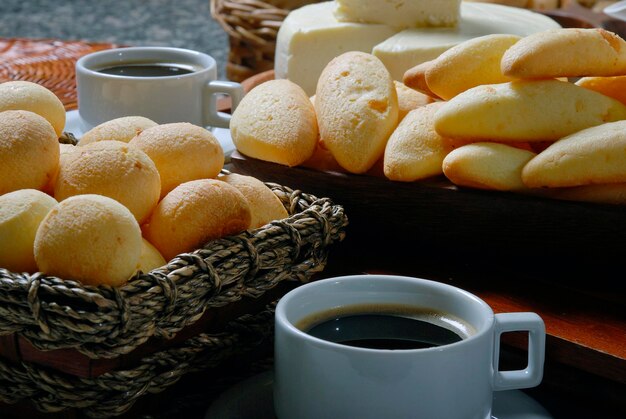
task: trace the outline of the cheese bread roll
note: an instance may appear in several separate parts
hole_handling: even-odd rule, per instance
[[[110,120],[99,125],[86,132],[80,139],[77,145],[83,146],[94,142],[112,140],[128,143],[136,136],[146,129],[157,125],[157,123],[147,118],[139,116],[127,116]]]
[[[626,106],[618,101],[596,92],[565,82],[553,80],[531,81],[527,79],[512,82],[492,85],[477,86],[458,95],[445,104],[437,113],[435,119],[435,128],[439,134],[445,137],[478,141],[554,141],[586,128],[608,122],[626,119]]]
[[[523,171],[522,176],[524,183],[531,188],[544,187],[564,187],[595,184],[620,183],[626,182],[626,121],[619,121],[585,129],[566,137],[550,146],[530,161]]]
[[[419,64],[407,70],[403,76],[403,83],[407,86],[419,92],[434,98],[441,99],[429,87],[426,80],[426,72],[434,65],[434,60],[430,60]]]
[[[384,154],[384,173],[386,177],[392,180],[409,182],[441,174],[443,158],[453,149],[434,129],[434,114],[444,103],[436,102],[411,111],[398,126],[389,139]]]
[[[626,74],[625,76],[603,77],[584,77],[579,79],[576,83],[576,85],[589,89],[605,95],[617,100],[626,105]]]
[[[332,60],[324,69],[319,79],[316,92],[315,106],[317,113],[321,139],[340,165],[351,173],[364,173],[371,168],[378,159],[382,157],[387,140],[397,125],[398,117],[398,98],[391,76],[381,61],[373,55],[361,52],[347,52]]]
[[[435,101],[432,97],[417,91],[408,87],[402,83],[394,80],[394,84],[398,99],[398,105],[399,111],[398,122],[402,121],[409,112],[415,109],[426,105]]]
[[[442,99],[447,100],[468,89],[479,85],[501,83],[512,81],[512,78],[503,75],[500,68],[500,63],[504,52],[521,39],[518,35],[494,34],[472,39],[461,43],[446,51],[436,58],[427,69],[425,75],[426,83],[430,90]]]
[[[443,172],[449,180],[458,185],[482,189],[505,191],[518,191],[526,189],[521,177],[522,169],[536,154],[530,151],[502,144],[485,142],[469,144],[456,149],[449,153],[443,161]]]
[[[626,41],[614,33],[598,28],[585,29],[573,28],[560,28],[539,32],[525,37],[505,52],[501,63],[502,73],[507,76],[524,79],[593,76],[614,76],[626,74]]]

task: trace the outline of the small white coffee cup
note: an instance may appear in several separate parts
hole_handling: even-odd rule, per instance
[[[243,96],[243,87],[238,83],[217,80],[217,67],[215,59],[204,53],[185,49],[164,47],[131,47],[99,51],[82,56],[76,63],[76,75],[79,113],[83,128],[87,129],[116,118],[126,116],[144,116],[160,124],[176,122],[188,122],[199,126],[228,128],[230,115],[218,112],[217,107],[217,95],[224,94],[231,96],[233,111]],[[169,65],[188,72],[181,74],[153,76],[136,76],[124,74],[112,74],[102,71],[127,66],[160,66]]]
[[[463,290],[445,284],[416,278],[374,275],[360,275],[321,280],[301,286],[285,295],[277,304],[275,320],[275,372],[274,403],[277,416],[281,419],[357,418],[491,419],[493,391],[527,388],[538,385],[542,380],[545,342],[545,325],[536,313],[515,313],[497,314],[481,299]],[[297,327],[302,321],[325,311],[357,306],[378,306],[387,304],[395,304],[446,313],[453,319],[460,320],[467,334],[458,342],[432,348],[391,350],[355,347],[314,337]],[[498,371],[500,334],[509,331],[529,331],[528,366],[523,371]]]

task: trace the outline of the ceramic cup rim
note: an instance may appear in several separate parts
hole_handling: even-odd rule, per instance
[[[489,305],[479,297],[463,289],[439,282],[420,278],[390,275],[351,275],[324,279],[308,283],[291,290],[280,299],[275,310],[275,320],[277,327],[281,327],[282,331],[293,338],[301,339],[319,347],[336,351],[386,354],[392,353],[398,355],[438,352],[451,348],[471,344],[476,340],[483,339],[486,334],[490,333],[495,323],[495,314]],[[288,319],[287,312],[289,305],[299,298],[318,289],[329,288],[333,286],[347,286],[351,283],[358,283],[362,286],[364,281],[379,281],[388,285],[390,281],[429,289],[441,293],[448,293],[458,300],[472,305],[481,314],[483,321],[473,334],[459,341],[441,346],[426,348],[395,350],[364,348],[345,345],[315,337],[297,328],[293,322]]]
[[[211,56],[202,52],[189,49],[170,47],[148,46],[140,46],[136,47],[131,47],[115,48],[97,51],[85,55],[79,58],[76,63],[76,69],[77,73],[97,79],[108,80],[132,80],[138,82],[153,82],[157,80],[164,80],[183,79],[201,76],[216,69],[217,65],[216,60]],[[157,53],[169,55],[171,57],[186,57],[188,60],[193,59],[193,63],[201,67],[200,69],[186,74],[166,76],[129,76],[109,74],[99,72],[97,68],[98,64],[102,65],[105,59],[109,58],[109,62],[114,62],[113,58],[118,57],[119,63],[124,63],[133,62],[132,57],[137,57],[146,54],[154,54],[155,58]]]

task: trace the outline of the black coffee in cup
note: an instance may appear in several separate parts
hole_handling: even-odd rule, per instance
[[[366,305],[346,307],[315,314],[301,321],[296,327],[312,336],[329,341],[351,346],[374,349],[381,349],[400,350],[430,348],[458,342],[472,334],[472,328],[465,322],[449,314],[412,306],[384,304],[386,305]]]
[[[105,66],[97,71],[104,74],[132,77],[157,77],[178,76],[192,73],[197,70],[193,66],[176,63],[134,63],[130,64]]]

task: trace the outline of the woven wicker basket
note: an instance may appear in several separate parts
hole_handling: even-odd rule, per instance
[[[319,198],[278,185],[267,183],[287,209],[290,216],[257,229],[210,242],[203,248],[176,257],[165,266],[147,273],[140,273],[120,288],[84,286],[79,283],[40,274],[20,274],[0,269],[0,335],[24,339],[41,351],[71,348],[93,359],[114,358],[131,352],[151,338],[164,341],[200,319],[207,310],[236,304],[245,297],[258,298],[283,281],[307,282],[325,267],[329,245],[343,239],[347,219],[341,207],[324,198]],[[14,403],[23,399],[31,400],[39,410],[50,412],[77,407],[94,417],[120,414],[130,408],[138,397],[148,392],[159,392],[188,372],[217,365],[223,360],[251,349],[264,337],[272,336],[273,311],[266,309],[256,313],[249,313],[226,325],[215,333],[200,333],[178,345],[145,356],[131,368],[113,371],[91,378],[79,377],[31,363],[0,356],[0,402]]]
[[[278,30],[284,19],[290,11],[307,4],[319,2],[311,0],[269,0],[265,1],[249,0],[210,0],[211,12],[214,19],[219,22],[229,36],[229,55],[226,67],[226,75],[228,79],[239,82],[256,74],[274,68],[274,55]]]

